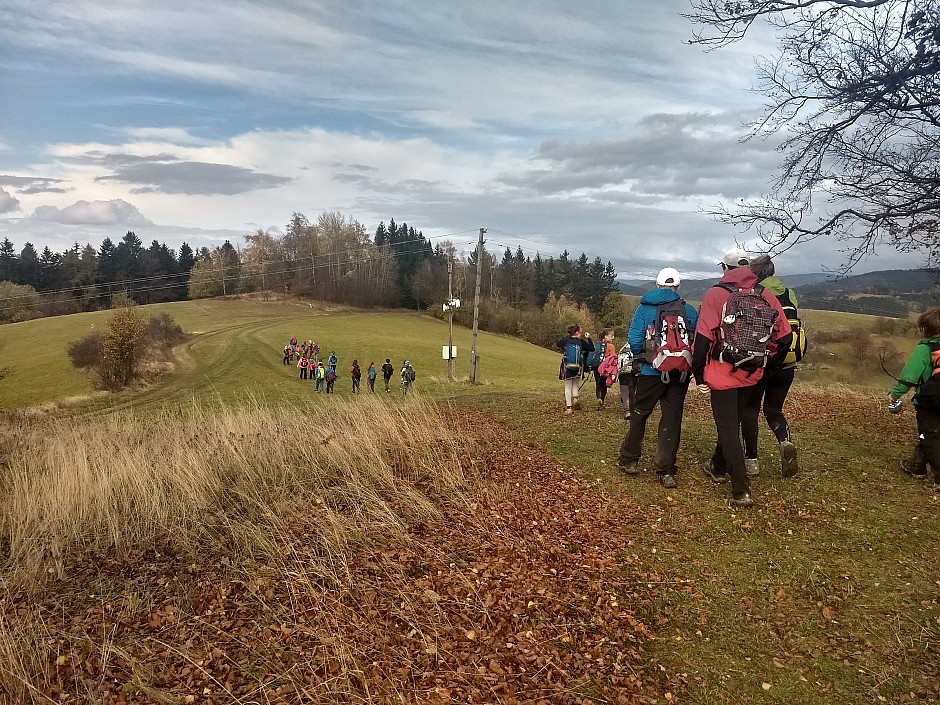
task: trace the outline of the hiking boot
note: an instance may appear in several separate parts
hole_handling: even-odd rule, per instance
[[[626,475],[638,475],[639,473],[638,460],[626,460],[618,459],[617,465]]]
[[[581,410],[581,405],[579,397],[574,397],[572,405],[573,409],[577,410]]]
[[[899,462],[903,471],[916,479],[925,479],[928,475],[926,466],[917,465],[910,460],[906,459]]]
[[[702,470],[714,483],[719,484],[727,482],[728,478],[726,474],[716,472],[713,462],[710,458],[702,464]]]
[[[572,412],[572,407],[566,407],[564,413],[564,415],[568,416],[572,415],[573,411]]]
[[[755,477],[759,475],[758,459],[754,458],[754,459],[745,458],[745,469],[747,477]]]
[[[736,493],[729,491],[726,497],[727,505],[731,508],[740,508],[753,506],[754,502],[749,492],[742,492]]]
[[[675,489],[677,486],[677,481],[675,475],[670,474],[666,474],[661,476],[660,480],[663,487],[667,489]]]
[[[604,406],[604,400],[600,399],[598,399],[597,402],[597,409],[599,410],[603,408]]]
[[[783,478],[790,478],[794,476],[798,473],[797,449],[793,443],[788,441],[784,441],[780,443],[781,470],[781,474]]]

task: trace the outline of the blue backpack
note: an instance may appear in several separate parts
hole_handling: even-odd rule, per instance
[[[581,372],[583,365],[583,348],[579,340],[571,339],[566,343],[564,355],[564,360],[565,370]]]

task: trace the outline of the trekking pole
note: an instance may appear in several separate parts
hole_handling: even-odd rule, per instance
[[[590,376],[590,373],[586,373],[582,372],[582,381],[579,387],[578,388],[579,392],[583,387],[587,380]]]
[[[885,366],[885,362],[886,356],[884,352],[879,354],[879,360],[881,368],[886,375],[893,379],[897,382],[900,382],[900,380],[889,372],[888,371]]]

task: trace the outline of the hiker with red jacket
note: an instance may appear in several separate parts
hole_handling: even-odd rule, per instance
[[[676,488],[676,461],[680,439],[684,403],[691,378],[692,362],[692,343],[698,317],[695,310],[679,296],[680,274],[676,269],[667,267],[659,272],[656,281],[658,287],[644,294],[631,322],[628,341],[634,357],[643,357],[645,361],[636,383],[635,407],[631,414],[629,430],[621,445],[617,465],[628,475],[638,475],[643,441],[648,419],[658,403],[661,409],[655,465],[659,481],[667,489]]]
[[[725,253],[722,260],[723,275],[718,284],[710,288],[703,297],[694,343],[692,368],[699,390],[710,395],[711,406],[717,432],[718,444],[711,460],[703,464],[703,470],[716,483],[725,482],[729,473],[731,477],[731,489],[726,497],[730,507],[744,507],[753,505],[740,435],[743,412],[767,365],[786,355],[792,335],[790,325],[778,299],[768,290],[758,285],[757,277],[749,267],[749,255],[738,247]]]

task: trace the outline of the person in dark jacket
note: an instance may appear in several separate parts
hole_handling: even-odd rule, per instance
[[[382,366],[382,372],[386,393],[390,392],[390,381],[395,371],[394,366],[390,362],[390,358],[387,358],[385,362]]]
[[[789,425],[783,411],[784,403],[794,380],[797,363],[774,358],[765,370],[763,375],[754,387],[742,414],[742,433],[744,444],[746,473],[752,477],[759,474],[758,455],[759,418],[762,405],[765,418],[779,445],[781,474],[785,479],[796,475],[798,471],[797,449],[792,441]],[[776,296],[785,312],[792,306],[791,319],[797,310],[797,295],[775,277],[775,266],[769,255],[760,255],[751,261],[750,268],[757,278],[759,284]]]
[[[574,409],[580,409],[579,388],[579,383],[584,371],[583,363],[588,353],[594,350],[594,344],[590,340],[590,333],[585,333],[579,324],[571,324],[566,328],[567,336],[557,341],[555,345],[562,350],[563,354],[560,366],[559,377],[564,383],[566,408],[565,415],[571,415]],[[580,348],[580,367],[566,365],[565,353],[567,352],[569,344]]]
[[[762,366],[751,372],[719,358],[715,352],[720,341],[722,317],[732,294],[729,289],[749,291],[757,285],[757,278],[749,267],[750,261],[748,253],[738,247],[725,253],[720,265],[724,272],[719,284],[709,289],[703,298],[695,335],[692,368],[699,390],[709,394],[719,442],[711,460],[703,464],[703,469],[712,480],[718,483],[724,482],[730,472],[732,485],[726,500],[731,507],[745,507],[753,505],[740,436],[743,412],[753,388],[765,373]],[[792,332],[778,299],[769,290],[763,289],[760,294],[770,307],[777,312],[771,332],[770,355],[783,357],[789,347]]]
[[[661,408],[661,417],[658,430],[657,452],[655,458],[656,471],[662,485],[667,489],[676,488],[676,460],[680,438],[684,403],[690,381],[691,351],[687,350],[687,371],[682,373],[677,370],[663,374],[646,361],[636,382],[635,405],[632,411],[629,429],[621,445],[617,464],[626,474],[635,475],[639,473],[639,463],[647,421],[658,403]],[[658,287],[644,294],[633,317],[628,335],[628,341],[634,357],[644,356],[647,336],[653,333],[658,322],[660,305],[681,301],[687,329],[687,339],[691,344],[698,316],[693,307],[683,301],[678,293],[681,282],[679,271],[665,267],[658,275],[656,281]]]
[[[352,382],[352,393],[360,393],[361,377],[361,370],[357,359],[354,359],[350,369],[350,371]]]

